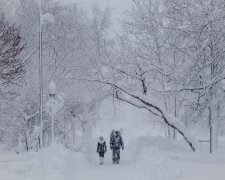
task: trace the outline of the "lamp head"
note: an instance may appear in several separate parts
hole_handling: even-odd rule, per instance
[[[50,96],[52,95],[55,95],[56,93],[56,85],[54,81],[52,80],[49,85],[49,90],[50,94],[49,92]]]

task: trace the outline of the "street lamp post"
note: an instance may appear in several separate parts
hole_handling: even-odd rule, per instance
[[[39,86],[40,90],[39,98],[40,108],[39,106],[40,116],[40,148],[44,147],[43,146],[43,77],[42,54],[42,26],[44,23],[45,22],[54,23],[54,18],[51,14],[47,13],[43,15],[42,12],[42,0],[39,0]]]
[[[49,94],[50,97],[49,101],[46,102],[46,110],[49,114],[51,118],[51,143],[54,143],[55,140],[54,135],[54,119],[56,115],[56,114],[59,110],[60,109],[61,109],[64,103],[62,96],[58,93],[56,91],[56,86],[54,82],[55,81],[51,81],[49,87],[49,91],[50,89]]]
[[[39,84],[40,92],[39,96],[40,100],[40,105],[39,109],[40,113],[40,146],[42,149],[43,145],[43,90],[42,83],[43,85],[42,80],[43,80],[42,75],[42,9],[41,0],[40,0],[39,9]]]

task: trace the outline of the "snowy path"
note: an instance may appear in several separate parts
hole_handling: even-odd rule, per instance
[[[77,178],[77,179],[82,180],[90,180],[90,176],[92,180],[98,180],[102,179],[113,180],[144,180],[147,178],[144,178],[142,174],[139,172],[138,171],[135,164],[122,164],[118,165],[106,164],[103,166],[93,166],[87,170],[81,170]]]
[[[133,161],[131,161],[131,152],[129,152],[125,150],[121,152],[121,159],[120,164],[112,164],[111,155],[111,151],[108,151],[105,156],[105,160],[104,165],[99,166],[98,162],[98,158],[97,153],[93,154],[91,161],[92,162],[91,164],[87,164],[80,167],[78,167],[78,170],[74,169],[74,174],[69,177],[69,180],[105,180],[103,179],[112,180],[148,180],[143,175],[143,174],[140,170],[137,165],[138,164]],[[76,160],[75,159],[71,160],[71,158],[68,162],[68,167],[76,167],[77,165],[75,164]],[[67,157],[70,158],[72,157]]]
[[[40,153],[31,153],[19,155],[7,152],[0,152],[0,180],[101,180],[105,179],[110,180],[174,180],[209,180],[213,179],[218,180],[225,180],[225,159],[222,154],[218,154],[210,156],[209,154],[203,154],[187,152],[164,152],[169,158],[167,166],[163,166],[164,161],[158,157],[162,157],[163,151],[155,152],[150,150],[150,157],[152,161],[150,161],[146,155],[147,160],[131,161],[132,153],[125,151],[121,153],[121,162],[118,166],[111,163],[111,151],[107,152],[105,164],[102,166],[98,165],[98,160],[96,152],[90,162],[85,161],[84,157],[76,153],[61,149],[57,150],[56,149],[47,149]],[[177,170],[182,169],[182,176],[177,176],[171,172],[170,167]]]

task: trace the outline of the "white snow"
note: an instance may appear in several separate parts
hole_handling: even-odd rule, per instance
[[[46,13],[42,15],[42,22],[43,24],[52,23],[52,25],[55,21],[55,20],[52,14],[48,13]]]
[[[13,152],[6,151],[4,147],[0,148],[0,180],[98,180],[102,179],[113,180],[198,180],[225,180],[225,159],[224,155],[225,149],[225,139],[220,140],[220,144],[219,153],[215,154],[211,154],[204,152],[192,152],[183,141],[174,142],[163,137],[163,131],[160,125],[148,123],[147,119],[138,116],[134,109],[125,112],[126,106],[121,106],[119,111],[114,117],[114,121],[108,124],[112,119],[106,116],[110,112],[106,111],[101,115],[104,117],[101,123],[99,123],[94,130],[92,138],[87,146],[87,154],[70,151],[61,145],[55,144],[38,152],[33,152],[17,154]],[[123,127],[123,137],[125,144],[125,149],[121,153],[121,161],[119,165],[112,164],[111,159],[111,151],[109,148],[109,135],[110,129],[109,125],[113,128]],[[108,151],[105,156],[105,162],[103,166],[98,165],[98,156],[96,152],[96,146],[99,135],[103,135],[108,145]],[[105,109],[109,110],[109,106]]]
[[[49,85],[49,88],[50,94],[56,94],[56,85],[54,81],[52,80]]]
[[[170,150],[163,151],[155,147],[165,143],[160,140],[157,146],[157,140],[150,146],[153,141],[150,136],[147,141],[147,137],[142,137],[127,145],[125,150],[121,154],[121,162],[118,166],[111,163],[111,150],[108,151],[105,158],[105,164],[102,166],[98,165],[97,153],[90,162],[82,153],[72,152],[66,149],[61,145],[54,145],[39,152],[17,154],[5,151],[1,151],[0,156],[0,180],[80,180],[97,180],[101,179],[114,180],[114,179],[123,180],[127,179],[132,180],[202,180],[209,180],[213,179],[218,180],[225,180],[225,174],[224,170],[225,166],[225,159],[222,154],[210,155],[207,153],[195,153],[188,151],[181,151],[175,144]],[[138,145],[133,142],[140,142]],[[92,147],[94,152],[95,147]],[[159,137],[155,139],[160,139]],[[144,142],[149,142],[145,144]]]

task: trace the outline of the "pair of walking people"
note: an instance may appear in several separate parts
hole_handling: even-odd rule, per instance
[[[122,137],[119,131],[115,131],[113,130],[110,135],[110,148],[112,151],[112,160],[113,164],[119,164],[120,158],[120,150],[122,147],[122,151],[124,149],[124,145]],[[99,139],[97,146],[97,153],[99,154],[99,158],[100,164],[101,166],[104,162],[104,155],[107,151],[107,147],[106,142],[105,142],[103,137],[101,136]]]

